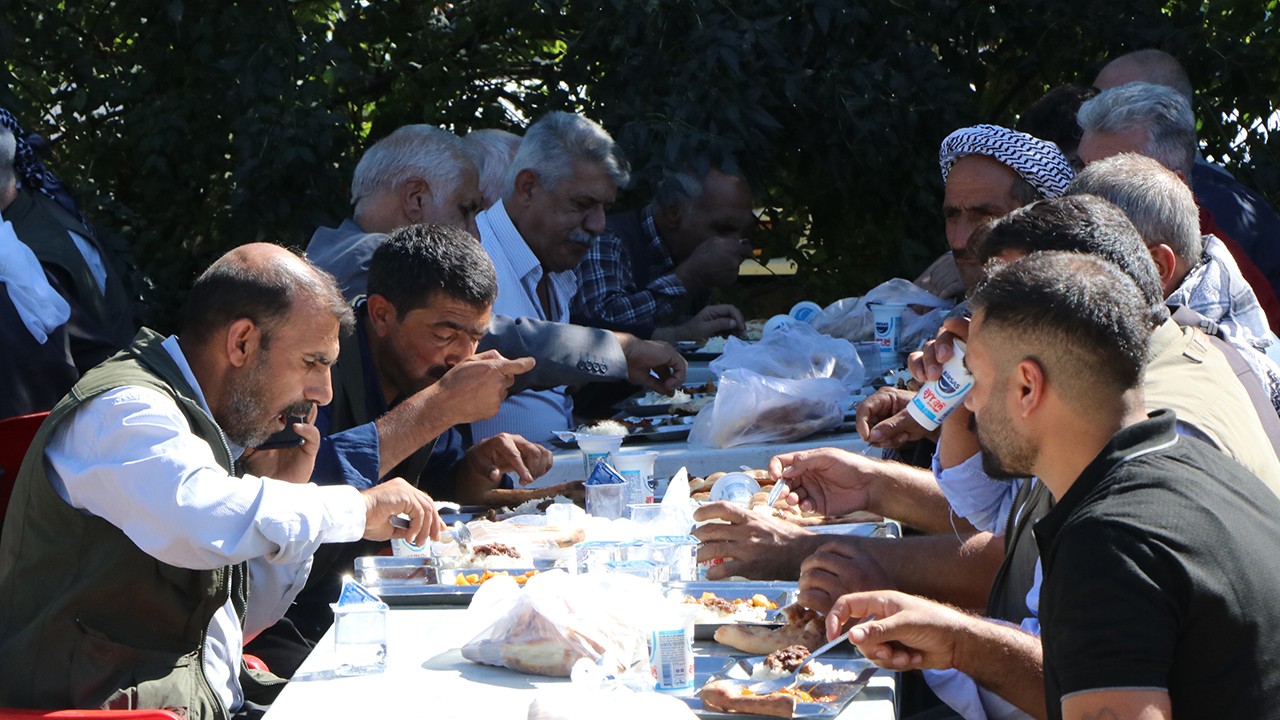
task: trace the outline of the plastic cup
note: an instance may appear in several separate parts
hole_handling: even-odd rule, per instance
[[[788,313],[790,317],[797,321],[811,324],[823,308],[816,303],[811,301],[802,301],[795,304]]]
[[[943,365],[941,376],[936,380],[926,383],[917,393],[907,407],[908,414],[927,430],[936,429],[956,407],[962,403],[973,384],[973,377],[964,366],[965,343],[957,340],[954,345],[954,356]]]
[[[658,456],[658,451],[620,452],[611,454],[610,461],[616,470],[627,480],[628,488],[628,504],[652,503],[654,498],[653,480],[655,463]]]
[[[906,308],[904,304],[874,302],[867,304],[873,315],[874,333],[874,340],[880,345],[881,359],[881,365],[885,368],[895,368],[901,365],[899,356],[900,350],[902,315]]]
[[[659,536],[654,538],[651,546],[652,556],[655,561],[660,562],[668,567],[670,579],[674,581],[693,581],[698,579],[697,563],[696,556],[700,542],[695,536],[689,535],[681,536]]]
[[[669,610],[662,614],[649,638],[650,670],[655,682],[655,690],[675,694],[685,694],[693,692],[695,665],[692,645],[694,634],[695,607],[689,605]]]
[[[587,541],[576,544],[574,548],[576,573],[581,574],[605,570],[608,563],[625,559],[626,547],[625,543],[614,541]]]
[[[609,484],[586,485],[586,510],[589,515],[610,519],[618,519],[624,517],[626,506],[628,484],[624,483]]]
[[[710,492],[710,501],[724,501],[745,506],[749,505],[752,496],[761,491],[759,483],[751,476],[745,473],[736,472],[725,474],[714,483]]]
[[[792,316],[779,314],[772,317],[767,320],[763,328],[763,335],[770,335],[778,331],[783,330],[797,322]]]
[[[874,341],[854,343],[856,353],[864,368],[864,385],[869,385],[871,379],[893,368],[882,367],[880,344]]]
[[[338,662],[335,673],[343,676],[382,673],[385,669],[387,645],[386,634],[386,622],[387,606],[381,603],[366,603],[353,605],[331,605],[335,618],[335,656]]]
[[[649,523],[654,521],[660,516],[662,505],[659,503],[634,503],[628,505],[628,517],[633,521],[639,523]]]
[[[576,440],[583,455],[584,471],[584,477],[589,477],[597,462],[601,460],[608,460],[613,453],[617,453],[620,449],[623,437],[614,435],[599,435],[583,436],[579,435]]]

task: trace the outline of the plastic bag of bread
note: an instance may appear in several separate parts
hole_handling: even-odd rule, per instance
[[[644,605],[654,606],[664,601],[658,586],[633,576],[606,573],[602,574],[570,575],[560,570],[535,575],[521,589],[513,583],[501,583],[488,593],[493,580],[481,587],[468,611],[471,620],[486,627],[462,648],[463,657],[473,662],[503,667],[525,673],[568,678],[575,662],[581,658],[603,663],[607,672],[620,673],[647,668],[648,658]]]
[[[763,376],[749,370],[740,369],[727,371],[721,378],[715,402],[698,413],[689,437],[690,445],[725,448],[750,443],[791,441],[806,437],[818,431],[839,426],[844,418],[845,387],[838,381],[830,378],[816,378],[792,380]]]
[[[865,370],[853,344],[847,340],[819,333],[805,322],[769,330],[760,342],[750,343],[732,337],[728,339],[723,355],[710,363],[710,369],[719,376],[735,369],[746,369],[765,376],[788,379],[833,378],[841,382],[849,392],[859,389],[864,381]]]

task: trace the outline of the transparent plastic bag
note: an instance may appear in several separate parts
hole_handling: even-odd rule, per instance
[[[847,340],[822,334],[806,323],[795,323],[769,330],[759,342],[750,343],[730,337],[721,356],[710,363],[710,369],[719,376],[733,369],[749,370],[764,376],[797,380],[811,378],[833,378],[841,382],[850,392],[862,386],[864,378],[864,368],[852,343]]]
[[[951,301],[941,299],[902,278],[895,278],[881,284],[863,296],[840,299],[825,308],[811,321],[814,328],[821,333],[855,342],[871,340],[874,334],[874,322],[867,303],[903,304],[910,307],[903,315],[900,348],[912,351],[934,337],[953,305]],[[917,311],[927,308],[925,312]]]
[[[750,370],[734,369],[722,375],[714,403],[701,410],[695,420],[689,439],[691,445],[725,448],[749,443],[791,441],[805,437],[821,430],[839,426],[843,420],[845,400],[848,394],[845,386],[834,378],[823,377],[794,380],[763,376]]]
[[[648,655],[645,624],[646,609],[664,601],[659,587],[640,578],[617,574],[569,575],[560,570],[536,574],[521,590],[512,582],[489,587],[501,578],[488,581],[479,590],[468,611],[469,621],[485,628],[462,648],[463,657],[473,662],[510,668],[519,672],[568,678],[575,662],[582,658],[601,665],[610,674],[647,671]]]

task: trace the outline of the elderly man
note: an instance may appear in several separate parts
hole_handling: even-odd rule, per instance
[[[965,402],[976,424],[984,465],[995,478],[1035,475],[1060,503],[1035,526],[1044,561],[1040,637],[897,592],[870,592],[841,597],[827,617],[829,632],[836,634],[848,618],[876,617],[850,630],[850,638],[873,661],[894,669],[959,667],[1030,715],[1055,719],[1272,717],[1280,682],[1279,569],[1259,559],[1256,549],[1280,543],[1280,500],[1237,463],[1176,431],[1173,411],[1148,412],[1141,383],[1148,352],[1150,304],[1122,272],[1102,260],[1072,253],[1039,253],[996,270],[970,298],[974,311],[966,360],[975,382]]]
[[[1206,161],[1197,150],[1195,162],[1188,179],[1206,219],[1238,243],[1262,275],[1266,277],[1273,290],[1280,286],[1280,244],[1274,239],[1280,236],[1280,218],[1260,194],[1237,181],[1222,166]],[[1092,85],[1105,91],[1132,82],[1143,82],[1172,88],[1192,103],[1193,89],[1186,71],[1174,55],[1155,49],[1145,49],[1123,55],[1109,62],[1098,74]]]
[[[1238,350],[1224,349],[1224,354],[1233,355],[1246,364],[1254,382],[1245,383],[1274,445],[1280,436],[1280,369],[1264,352],[1274,341],[1261,308],[1226,247],[1214,236],[1200,234],[1195,199],[1186,184],[1154,159],[1129,152],[1092,162],[1072,183],[1071,194],[1096,194],[1123,209],[1134,224],[1155,261],[1167,303],[1171,309],[1187,308],[1174,316],[1182,324],[1205,324],[1211,328],[1205,332],[1220,335]],[[1195,314],[1185,323],[1181,319],[1188,310]]]
[[[975,230],[991,220],[1039,199],[1063,195],[1074,174],[1070,162],[1054,143],[996,125],[978,125],[957,130],[943,140],[938,152],[944,187],[943,215],[950,253],[937,261],[915,282],[940,297],[963,295],[972,289],[981,275],[981,269],[974,260],[969,241]]]
[[[476,344],[488,327],[489,309],[497,290],[492,263],[478,244],[454,227],[413,225],[395,231],[375,252],[370,267],[368,297],[355,302],[355,331],[343,339],[334,372],[334,401],[319,413],[316,424],[322,436],[312,480],[323,485],[344,483],[363,490],[393,476],[405,478],[437,499],[513,507],[529,499],[581,492],[579,482],[532,490],[500,488],[500,481],[509,471],[525,485],[551,468],[550,451],[519,436],[500,434],[466,448],[456,426],[494,415],[514,377],[532,367],[532,359],[507,360],[493,350],[475,356]],[[385,547],[368,542],[328,545],[318,552],[309,580],[286,615],[296,632],[284,625],[271,629],[247,648],[280,675],[290,676],[333,621],[329,605],[339,594],[342,574],[349,574],[355,557],[376,554]]]
[[[329,367],[337,355],[340,328],[350,324],[350,312],[331,278],[280,247],[248,244],[221,257],[193,285],[180,335],[165,338],[143,329],[129,349],[89,372],[54,410],[35,438],[19,476],[0,539],[0,700],[5,707],[78,708],[137,706],[179,708],[189,718],[253,717],[272,696],[270,684],[243,672],[241,642],[280,617],[303,580],[311,555],[323,543],[399,537],[422,543],[442,529],[430,498],[398,478],[362,492],[347,486],[321,487],[308,483],[319,433],[305,422],[293,426],[307,441],[296,450],[246,451],[280,428],[284,414],[306,414],[330,400]],[[407,513],[409,529],[393,528],[390,517]]]
[[[1188,98],[1166,86],[1135,82],[1106,90],[1080,106],[1078,119],[1083,131],[1079,151],[1080,157],[1086,164],[1122,152],[1134,152],[1154,158],[1189,184],[1194,165],[1197,148],[1195,121]],[[1280,303],[1269,280],[1261,273],[1238,242],[1219,228],[1213,215],[1202,210],[1200,224],[1202,233],[1215,235],[1228,247],[1266,314],[1272,331],[1280,327]]]
[[[504,198],[477,217],[481,241],[497,269],[499,293],[493,307],[495,312],[563,323],[569,320],[569,305],[578,287],[574,270],[595,241],[605,230],[605,209],[629,176],[629,168],[614,140],[601,126],[580,115],[553,111],[530,126],[512,163]],[[474,437],[480,439],[508,431],[538,442],[549,442],[552,431],[572,427],[572,403],[563,386],[547,390],[526,392],[508,398],[495,418],[472,424]]]
[[[481,129],[471,131],[463,138],[467,150],[479,172],[479,188],[483,198],[481,210],[487,209],[500,199],[505,190],[510,165],[518,150],[521,140],[520,136],[510,132],[498,129]]]
[[[704,339],[713,336],[740,332],[745,328],[741,313],[733,305],[706,305],[712,289],[736,283],[741,262],[752,255],[745,233],[754,225],[750,186],[729,160],[716,167],[705,160],[665,174],[650,204],[641,210],[610,215],[606,230],[576,269],[581,287],[573,302],[573,317],[585,324],[625,329],[642,336],[669,341]]]
[[[394,229],[417,223],[451,225],[477,235],[474,217],[481,203],[476,168],[468,154],[469,146],[451,133],[429,125],[404,125],[369,148],[357,166],[352,186],[355,215],[337,228],[318,228],[307,249],[308,258],[340,279],[348,300],[366,293],[369,263],[374,251]],[[526,387],[548,387],[608,380],[624,380],[669,394],[682,382],[688,364],[668,345],[641,340],[632,335],[544,321],[536,318],[495,314],[479,349],[495,349],[508,358],[533,357],[538,363],[532,371],[520,376],[512,393]]]

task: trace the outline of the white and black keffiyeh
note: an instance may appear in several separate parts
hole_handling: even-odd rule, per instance
[[[80,212],[72,196],[60,179],[45,167],[38,157],[34,144],[45,142],[38,136],[24,131],[13,114],[0,107],[0,124],[9,129],[15,139],[14,171],[24,187],[40,192],[59,204],[88,227],[88,223]]]
[[[960,129],[950,134],[942,143],[939,150],[939,159],[944,185],[953,165],[959,158],[970,155],[982,155],[990,157],[1011,168],[1046,198],[1055,198],[1064,195],[1074,177],[1074,172],[1068,160],[1056,144],[1030,135],[999,126],[985,124]]]

